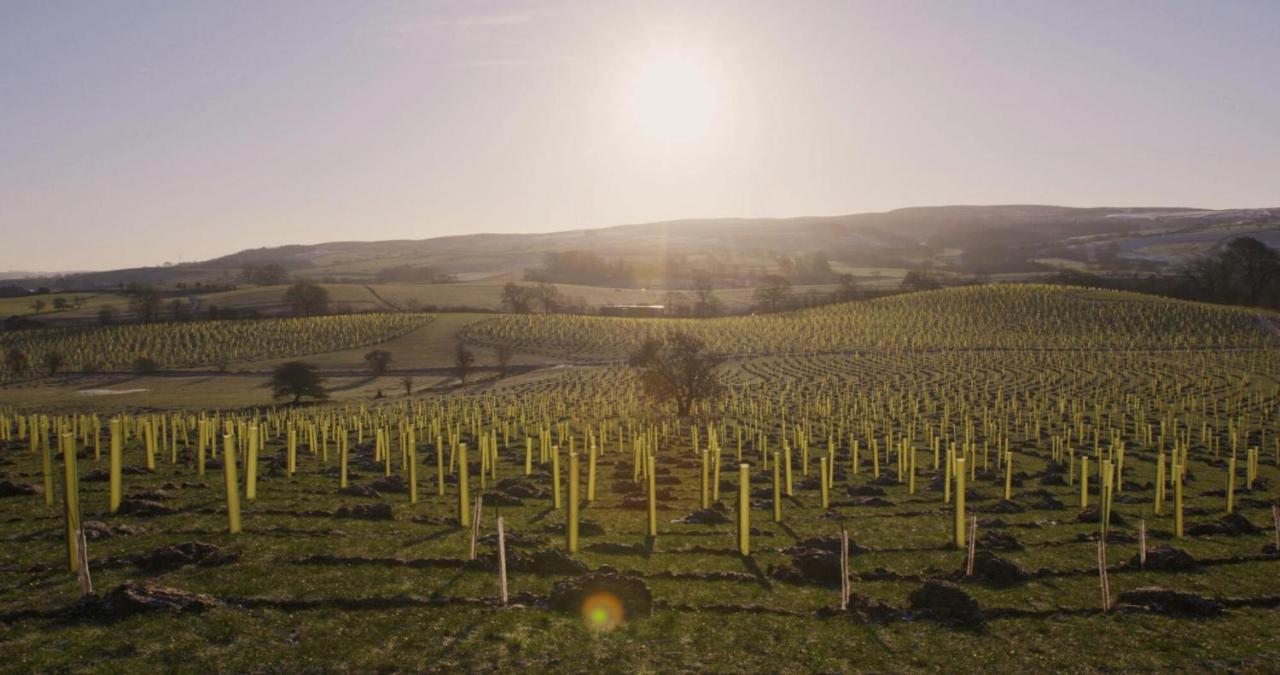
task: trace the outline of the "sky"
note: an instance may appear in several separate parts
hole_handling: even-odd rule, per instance
[[[1043,203],[1076,206],[1190,206],[1212,208],[1280,206],[1280,2],[1219,0],[795,1],[388,2],[377,0],[129,1],[0,0],[0,270],[70,271],[197,261],[247,248],[343,240],[416,239],[463,233],[548,231],[695,217],[829,215],[943,204]]]

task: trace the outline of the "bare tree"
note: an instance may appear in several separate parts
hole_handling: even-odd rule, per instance
[[[507,375],[509,366],[514,353],[513,347],[507,343],[500,343],[495,348],[495,356],[499,369],[500,374],[503,376]]]
[[[709,277],[698,275],[693,280],[693,289],[695,296],[695,303],[693,309],[694,315],[700,317],[709,317],[718,315],[723,307],[721,302],[714,292],[714,285]]]
[[[641,383],[648,394],[660,402],[675,401],[678,416],[687,417],[696,401],[716,396],[723,389],[715,370],[723,361],[722,356],[706,351],[705,344],[697,338],[684,332],[676,331],[666,337],[647,340],[629,359],[629,365],[639,370]]]
[[[392,360],[392,356],[390,352],[380,349],[376,349],[365,354],[364,359],[369,366],[371,374],[375,376],[380,376],[385,374]]]
[[[17,347],[11,347],[5,357],[5,367],[11,376],[15,376],[26,370],[28,366],[28,359],[26,353]]]
[[[296,315],[312,315],[323,314],[327,312],[330,299],[328,290],[312,281],[302,281],[291,285],[285,294],[285,299],[292,307]]]
[[[791,295],[791,283],[787,278],[781,275],[774,274],[763,277],[754,293],[754,297],[758,305],[770,312],[776,311],[785,306]]]
[[[456,374],[462,385],[465,385],[470,374],[472,372],[475,358],[474,353],[466,347],[464,343],[460,342],[456,345],[454,368]]]
[[[321,400],[329,398],[324,386],[324,378],[316,366],[310,363],[299,361],[290,361],[281,364],[274,369],[271,379],[264,385],[272,390],[275,399],[292,397],[292,403],[297,404],[304,396]]]
[[[55,351],[46,353],[42,358],[42,362],[49,375],[56,375],[62,368],[65,363],[63,355],[60,352]]]

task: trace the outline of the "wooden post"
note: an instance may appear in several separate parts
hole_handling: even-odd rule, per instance
[[[340,474],[340,488],[344,488],[348,487],[348,471],[349,449],[349,441],[345,429],[338,439],[339,450]]]
[[[1275,553],[1280,556],[1280,505],[1273,505],[1272,508],[1273,519],[1275,534]]]
[[[197,475],[202,478],[205,475],[206,463],[206,454],[209,435],[209,422],[205,420],[199,420],[197,428],[197,443],[198,447],[197,458]]]
[[[1082,455],[1080,464],[1081,468],[1080,473],[1081,477],[1080,507],[1082,510],[1088,507],[1088,461],[1089,459],[1087,455]]]
[[[80,568],[80,558],[78,540],[80,529],[80,512],[78,500],[78,469],[74,433],[68,431],[59,435],[60,446],[64,461],[64,516],[66,532],[69,572],[78,572]]]
[[[1163,451],[1158,454],[1157,461],[1155,494],[1154,513],[1157,515],[1162,515],[1163,509],[1163,504],[1165,500],[1166,482],[1165,459]]]
[[[955,493],[955,548],[963,548],[966,542],[965,529],[965,487],[966,475],[965,468],[966,460],[962,457],[956,457],[954,461],[956,486]]]
[[[122,494],[121,476],[122,472],[122,450],[121,421],[117,418],[110,421],[110,440],[109,497],[109,510],[113,515],[119,510]]]
[[[773,457],[773,495],[772,499],[773,513],[773,522],[781,522],[782,517],[781,496],[781,470],[779,462],[779,453],[774,450]]]
[[[54,502],[54,486],[52,462],[52,452],[49,441],[47,436],[44,436],[42,445],[43,450],[42,457],[42,466],[45,502],[47,506],[52,506]],[[61,438],[59,442],[61,445]]]
[[[417,458],[416,447],[412,431],[411,429],[407,437],[408,441],[407,453],[408,469],[408,478],[410,493],[410,504],[418,504]]]
[[[93,586],[90,572],[86,538],[82,527],[77,530],[77,551],[79,558],[77,573],[82,592],[82,596],[86,596],[93,593]]]
[[[594,442],[589,445],[586,499],[589,503],[594,502],[595,498],[596,476],[596,471],[597,459],[599,452]]]
[[[1226,512],[1229,514],[1234,512],[1234,495],[1236,467],[1236,457],[1234,455],[1228,459],[1228,472],[1226,488]]]
[[[848,560],[849,555],[848,536],[847,529],[842,526],[841,533],[841,611],[847,611],[851,593]]]
[[[967,556],[966,559],[966,576],[970,577],[974,575],[975,565],[976,542],[977,516],[971,517],[969,532]]]
[[[468,478],[467,448],[465,443],[459,443],[458,448],[458,456],[459,466],[458,480],[459,490],[458,495],[459,521],[460,527],[471,527]]]
[[[701,464],[701,508],[706,509],[710,507],[709,459],[709,450],[703,449],[700,454]]]
[[[481,519],[483,494],[477,496],[474,512],[474,517],[471,522],[470,535],[469,560],[475,560],[477,555],[477,543]]]
[[[437,492],[438,496],[445,496],[444,465],[444,453],[443,440],[437,435],[436,442],[436,462],[437,484]]]
[[[256,501],[256,483],[258,454],[259,432],[258,425],[254,424],[248,427],[248,445],[246,453],[245,474],[246,483],[245,488],[246,501],[251,502]]]
[[[1011,501],[1012,473],[1012,452],[1004,452],[1005,463],[1004,501]]]
[[[233,437],[228,433],[223,435],[223,461],[226,489],[226,498],[229,523],[229,534],[238,534],[241,530],[241,523],[236,458]]]
[[[579,498],[579,457],[577,451],[571,451],[569,455],[569,489],[566,525],[567,545],[567,552],[571,554],[578,551],[579,524],[578,520]]]
[[[1140,566],[1141,571],[1145,571],[1145,566],[1147,555],[1146,534],[1145,519],[1140,519],[1139,526],[1139,532],[1140,548],[1139,552]]]
[[[739,463],[739,470],[738,530],[739,540],[739,553],[744,556],[750,556],[750,521],[749,514],[750,504],[749,500],[750,486],[750,465],[746,463]]]
[[[785,492],[788,497],[794,494],[793,486],[792,465],[792,455],[791,448],[789,444],[784,443],[783,452],[784,471],[785,481]]]
[[[648,536],[653,537],[657,536],[656,490],[655,467],[655,458],[652,452],[648,452],[646,456],[647,490],[648,496],[648,502],[647,506],[648,514],[648,526],[647,528]]]
[[[1110,611],[1110,601],[1109,582],[1107,570],[1106,553],[1106,544],[1105,539],[1099,539],[1097,551],[1098,565],[1100,580],[1101,604],[1103,613]]]
[[[505,550],[505,543],[504,524],[502,516],[497,516],[498,553],[500,590],[501,601],[504,606],[508,604],[508,593],[507,572]]]
[[[561,483],[558,456],[558,446],[553,446],[551,449],[553,488],[553,508],[559,510],[562,506],[560,487]]]
[[[1174,478],[1175,523],[1175,535],[1179,538],[1183,537],[1184,530],[1183,513],[1183,491],[1182,478],[1181,474],[1182,470],[1180,464],[1174,464],[1173,470]]]
[[[821,502],[821,508],[825,510],[829,508],[829,482],[828,467],[829,459],[824,456],[820,458],[820,467],[821,475],[820,480]]]

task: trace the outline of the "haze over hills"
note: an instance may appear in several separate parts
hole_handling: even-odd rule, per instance
[[[1146,261],[1148,271],[1210,248],[1225,238],[1251,233],[1273,244],[1280,243],[1280,208],[1210,210],[1187,207],[1079,208],[1039,205],[913,207],[878,213],[782,218],[732,218],[692,219],[543,233],[471,234],[417,240],[345,241],[251,249],[195,263],[48,276],[41,279],[65,287],[89,288],[131,283],[166,283],[228,280],[250,265],[279,264],[295,276],[339,278],[358,281],[375,277],[380,270],[398,266],[426,267],[464,279],[518,274],[540,264],[547,253],[581,251],[635,265],[661,267],[670,255],[695,262],[709,260],[738,269],[766,271],[778,257],[821,253],[836,266],[917,266],[985,273],[1024,271],[1046,259],[1088,261],[1104,246],[1123,259]]]

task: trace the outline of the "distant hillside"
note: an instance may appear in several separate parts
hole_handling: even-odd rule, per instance
[[[466,279],[512,275],[539,264],[547,252],[588,251],[612,260],[623,260],[658,275],[668,255],[681,256],[739,274],[767,271],[778,257],[823,253],[834,267],[927,265],[970,272],[1023,271],[1037,259],[1092,260],[1104,246],[1111,256],[1155,264],[1203,250],[1239,232],[1280,232],[1280,208],[1215,210],[1188,208],[1077,208],[1035,205],[917,207],[880,213],[790,218],[732,218],[684,220],[534,234],[474,234],[411,240],[334,242],[247,250],[198,263],[73,274],[48,281],[62,287],[107,287],[125,283],[188,283],[232,280],[248,265],[280,264],[293,275],[361,282],[373,279],[379,270],[400,265],[425,266]],[[26,286],[40,280],[24,279]]]

